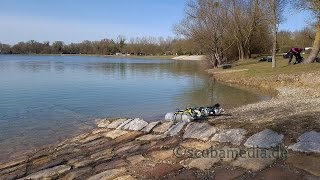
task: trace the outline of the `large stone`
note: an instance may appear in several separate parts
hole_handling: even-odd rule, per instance
[[[166,137],[165,135],[158,135],[149,134],[136,138],[136,140],[143,141],[152,141],[162,139]]]
[[[40,171],[32,174],[25,177],[21,178],[22,180],[37,179],[44,179],[53,177],[63,173],[71,169],[71,167],[69,166],[63,165],[59,165],[61,166],[58,166],[51,168]]]
[[[227,146],[224,147],[220,149],[218,149],[218,152],[220,156],[219,157],[225,162],[230,162],[236,159],[240,153],[240,149],[238,148],[231,148]]]
[[[137,155],[129,157],[126,159],[133,165],[135,165],[145,160],[145,158],[141,155]]]
[[[245,151],[247,152],[236,159],[236,160],[231,163],[233,166],[240,167],[250,170],[254,171],[258,171],[263,169],[269,166],[275,162],[276,158],[272,156],[272,152],[274,151],[262,149],[252,149],[252,151]]]
[[[124,122],[128,120],[126,119],[118,119],[110,123],[107,127],[111,129],[115,129]]]
[[[120,124],[116,129],[124,129],[122,128],[134,119],[127,119],[127,120]]]
[[[158,121],[154,122],[152,122],[147,125],[146,127],[141,130],[141,131],[146,132],[148,133],[152,131],[153,128],[159,124],[161,123]]]
[[[117,138],[128,133],[128,131],[120,130],[112,130],[112,131],[104,133],[103,136],[113,139]]]
[[[219,158],[198,158],[191,160],[191,161],[187,166],[190,168],[195,168],[205,171],[203,170],[207,170],[211,168],[215,163],[219,162]]]
[[[154,127],[153,132],[159,133],[163,133],[167,131],[173,124],[173,122],[171,121],[164,121],[166,122],[162,122],[162,124],[161,124],[155,128]]]
[[[298,138],[298,142],[288,147],[288,149],[292,149],[293,151],[308,152],[320,153],[320,133],[313,131],[309,132],[307,132],[303,134]]]
[[[240,145],[243,140],[245,137],[244,135],[247,133],[246,130],[242,129],[225,129],[227,130],[222,130],[221,132],[216,134],[212,137],[211,141],[217,141],[221,143],[224,143],[229,142],[234,145]]]
[[[307,156],[299,155],[301,156],[298,155],[294,156],[288,156],[290,157],[286,160],[286,164],[287,163],[291,164],[297,168],[304,170],[316,176],[319,176],[320,178],[320,157]]]
[[[283,139],[284,136],[281,134],[279,134],[269,129],[267,129],[265,130],[260,132],[256,134],[255,134],[248,138],[244,145],[247,147],[251,147],[268,148],[275,147],[282,143]]]
[[[180,122],[174,125],[168,129],[169,130],[164,133],[169,136],[173,136],[178,135],[183,128],[187,123],[188,122],[181,121],[183,122]]]
[[[110,123],[110,121],[106,119],[98,119],[97,118],[96,123],[99,128],[106,128]]]
[[[185,139],[189,138],[202,140],[206,141],[207,140],[216,132],[216,128],[212,126],[207,123],[197,123],[193,122],[189,124],[188,125],[185,130],[183,137]]]
[[[90,177],[88,180],[106,180],[113,179],[120,175],[121,175],[121,174],[126,172],[126,169],[124,168],[120,168],[118,169],[114,169],[105,171]]]
[[[141,119],[137,118],[135,118],[135,119],[129,122],[128,124],[124,125],[122,129],[127,130],[139,131],[140,130],[147,126],[148,124],[147,122]]]

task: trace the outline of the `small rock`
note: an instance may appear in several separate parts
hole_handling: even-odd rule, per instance
[[[222,168],[224,169],[219,169],[215,171],[215,174],[214,179],[217,180],[231,180],[236,179],[240,176],[241,176],[246,173],[246,171],[238,169],[234,169],[230,170],[231,169]]]
[[[94,135],[107,132],[111,130],[110,129],[104,128],[100,128],[98,129],[94,129],[92,132],[93,136]]]
[[[86,158],[79,158],[77,159],[69,160],[67,164],[70,165],[74,166],[72,167],[75,168],[79,168],[87,166],[95,162],[95,160],[94,159]]]
[[[135,144],[133,145],[125,146],[120,148],[115,151],[115,154],[119,155],[120,154],[129,151],[127,152],[132,152],[137,150],[139,149],[141,145],[139,144]]]
[[[26,162],[28,158],[29,157],[23,157],[19,158],[12,160],[8,162],[2,163],[0,163],[0,170],[3,169],[15,166]]]
[[[302,175],[295,172],[290,171],[283,168],[277,167],[271,167],[257,174],[253,179],[258,180],[280,180],[284,179],[293,180],[301,180],[305,178],[302,178]]]
[[[136,140],[143,141],[152,141],[162,139],[166,137],[165,135],[158,135],[149,134],[136,138]]]
[[[151,168],[146,168],[140,171],[143,171],[138,174],[140,174],[145,175],[147,179],[156,179],[167,175],[171,173],[179,170],[183,168],[182,166],[178,164],[174,164],[160,163]]]
[[[185,130],[183,137],[185,139],[189,138],[202,140],[207,141],[211,135],[215,133],[216,132],[216,128],[212,126],[207,123],[197,123],[193,122],[189,124],[188,125]]]
[[[171,121],[166,121],[164,122],[155,128],[154,127],[153,132],[159,133],[163,133],[167,131],[173,124],[173,122]]]
[[[243,140],[245,137],[244,135],[247,133],[246,130],[242,129],[225,129],[227,130],[223,130],[219,133],[215,134],[211,140],[212,141],[217,141],[221,143],[229,142],[234,145],[240,145]]]
[[[84,133],[86,134],[81,134],[71,139],[70,142],[78,142],[78,141],[87,137],[91,134],[89,133]]]
[[[84,167],[86,168],[78,169],[74,169],[67,173],[66,175],[62,177],[62,179],[67,180],[82,179],[83,177],[84,176],[88,174],[91,174],[89,173],[93,170],[92,169],[91,167]]]
[[[139,131],[148,125],[149,124],[145,121],[141,119],[137,118],[135,118],[135,119],[129,122],[128,124],[124,125],[122,129],[126,130]]]
[[[114,169],[105,171],[90,177],[88,180],[106,180],[115,178],[123,173],[127,172],[125,168],[120,168],[118,169]]]
[[[261,170],[275,162],[276,158],[272,156],[272,151],[268,150],[260,149],[253,149],[253,151],[252,152],[248,150],[243,156],[239,157],[234,161],[231,163],[233,166],[240,167],[250,170],[257,171]]]
[[[137,155],[129,157],[126,159],[133,165],[137,164],[145,160],[145,158],[141,155]]]
[[[256,134],[255,134],[248,138],[244,145],[247,147],[251,147],[268,148],[275,147],[282,143],[283,139],[284,136],[273,131],[268,129],[265,130],[260,132]]]
[[[103,134],[103,136],[113,139],[117,138],[128,133],[128,131],[118,130],[113,130],[109,132]]]
[[[94,134],[96,135],[91,135],[83,139],[79,140],[80,143],[84,144],[98,139],[102,137],[101,136],[100,134]]]
[[[127,120],[120,124],[116,129],[124,129],[122,128],[134,119],[127,119]]]
[[[51,168],[40,171],[32,174],[25,177],[21,178],[22,180],[37,179],[44,179],[53,177],[63,173],[71,169],[71,167],[69,166],[63,165],[59,165],[61,166],[58,166]]]
[[[293,151],[308,152],[320,153],[320,133],[313,131],[309,132],[307,132],[303,134],[298,138],[298,142],[297,143],[292,145],[288,147],[288,149],[292,149]]]
[[[7,179],[16,179],[22,177],[24,175],[25,175],[27,168],[27,164],[19,164],[21,165],[14,166],[6,169],[2,169],[0,172],[0,177],[1,177],[0,179],[6,180]]]
[[[186,142],[182,142],[180,145],[187,149],[193,150],[191,149],[199,150],[201,151],[206,150],[212,147],[214,147],[214,144],[212,143],[207,143],[199,141],[190,141]]]
[[[305,156],[301,155],[300,156],[296,155],[297,156],[288,156],[290,157],[286,160],[286,164],[287,163],[291,164],[297,168],[304,170],[316,176],[320,177],[320,157]]]
[[[90,155],[90,158],[96,160],[96,161],[103,158],[112,157],[113,155],[112,148],[108,149],[102,150]]]
[[[166,160],[170,158],[172,159],[174,156],[173,150],[164,150],[160,151],[155,151],[151,153],[151,157],[157,160]]]
[[[168,175],[170,176],[165,179],[181,180],[196,180],[198,179],[193,171],[188,169],[184,169],[180,171],[175,174],[171,175]]]
[[[147,125],[146,127],[141,130],[141,131],[146,132],[148,133],[152,131],[153,128],[159,124],[161,123],[158,121],[154,122],[152,122]]]
[[[135,180],[137,179],[130,175],[124,175],[126,176],[121,176],[117,178],[113,179],[114,180]]]
[[[126,121],[128,120],[126,119],[120,119],[116,120],[110,123],[107,127],[111,129],[115,129],[120,125]]]
[[[174,125],[168,129],[169,130],[164,133],[169,136],[174,136],[178,134],[183,128],[187,123],[188,122],[183,121],[181,122],[180,122],[175,125]]]
[[[106,128],[110,123],[110,121],[106,119],[100,119],[96,120],[96,123],[99,128]]]
[[[64,159],[64,158],[59,157],[56,159],[51,159],[54,158],[49,156],[45,156],[43,157],[42,157],[33,161],[30,163],[28,168],[30,168],[29,173],[33,173],[38,171],[41,170],[49,168],[56,166],[57,166],[63,163]]]
[[[217,158],[198,158],[191,160],[191,161],[187,166],[190,168],[195,168],[205,171],[203,170],[207,170],[211,168],[215,163],[219,162],[219,159]]]
[[[128,165],[128,164],[125,160],[121,159],[113,159],[110,161],[106,161],[105,163],[99,164],[98,165],[94,167],[95,172],[99,172],[107,170],[112,169],[123,167]]]

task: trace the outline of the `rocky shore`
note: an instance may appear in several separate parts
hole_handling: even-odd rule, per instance
[[[320,81],[316,78],[318,74],[305,74],[301,76],[279,77],[275,82],[273,78],[263,80],[251,79],[241,80],[223,76],[217,76],[217,79],[226,82],[234,83],[238,82],[271,87],[278,92],[277,96],[270,100],[244,106],[228,111],[228,115],[214,117],[201,121],[188,123],[182,122],[175,124],[169,121],[162,121],[149,123],[141,119],[118,119],[114,120],[102,119],[96,121],[97,128],[88,133],[77,136],[60,143],[38,149],[12,157],[6,162],[0,162],[0,179],[137,179],[319,179],[320,175]]]
[[[188,123],[182,122],[175,124],[169,121],[165,121],[148,123],[140,119],[97,120],[97,128],[91,132],[74,137],[58,144],[36,150],[20,156],[7,162],[0,164],[0,173],[1,179],[117,179],[206,179],[210,178],[221,179],[246,178],[264,178],[268,179],[281,178],[299,179],[303,178],[316,179],[320,176],[320,133],[313,131],[306,132],[300,135],[296,142],[287,146],[284,135],[269,129],[258,132],[251,135],[250,130],[239,128],[232,129],[218,125],[214,126],[216,120],[223,117],[213,118],[206,122],[196,122]],[[250,149],[255,152],[264,152],[265,156],[259,155],[250,158]],[[237,154],[223,157],[220,152],[233,152]],[[240,152],[246,156],[242,157]]]

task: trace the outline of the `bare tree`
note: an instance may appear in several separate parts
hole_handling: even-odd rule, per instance
[[[265,11],[267,16],[267,20],[268,20],[272,30],[272,68],[276,68],[276,59],[277,45],[277,41],[278,29],[279,25],[283,19],[283,15],[282,13],[287,3],[287,0],[263,0],[263,4],[265,7]]]
[[[318,0],[305,0],[303,1],[298,1],[297,4],[303,9],[309,10],[313,12],[315,17],[316,22],[315,23],[316,35],[313,43],[313,47],[311,52],[307,59],[303,62],[305,63],[309,63],[314,62],[320,51],[320,1]]]

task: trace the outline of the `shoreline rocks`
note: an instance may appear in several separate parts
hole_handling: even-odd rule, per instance
[[[240,167],[246,174],[265,169],[277,161],[277,157],[259,157],[253,158],[231,157],[202,157],[201,154],[208,151],[217,152],[239,151],[244,146],[248,147],[257,146],[267,149],[257,149],[261,151],[265,150],[269,154],[273,151],[272,147],[282,144],[284,136],[268,129],[259,132],[248,138],[244,144],[242,144],[246,137],[247,130],[238,128],[216,128],[208,123],[190,122],[192,123],[180,122],[174,124],[168,121],[148,123],[140,119],[119,119],[112,121],[104,120],[97,121],[99,128],[95,129],[91,132],[80,135],[53,146],[42,148],[30,154],[7,163],[0,163],[0,178],[5,179],[71,179],[80,177],[86,179],[122,179],[126,178],[133,179],[141,179],[146,178],[157,179],[163,176],[175,177],[173,176],[183,176],[183,172],[193,173],[200,177],[199,172],[207,172],[216,168],[217,163],[235,168]],[[304,158],[300,158],[299,162],[290,159],[286,162],[291,166],[305,170],[313,176],[320,176],[316,165],[303,161]],[[309,147],[313,147],[311,143],[318,143],[319,133],[315,131],[311,131],[303,134],[297,139],[298,143],[307,143]],[[233,145],[232,147],[224,146],[224,143],[229,143]],[[291,145],[293,150],[298,145]],[[312,162],[317,161],[312,157],[307,158],[312,158]],[[179,152],[185,153],[180,157]],[[316,153],[319,151],[311,151],[310,152]],[[202,178],[208,178],[209,175]],[[187,155],[192,152],[191,156]],[[298,155],[301,157],[305,155]],[[300,164],[306,164],[306,166]]]

